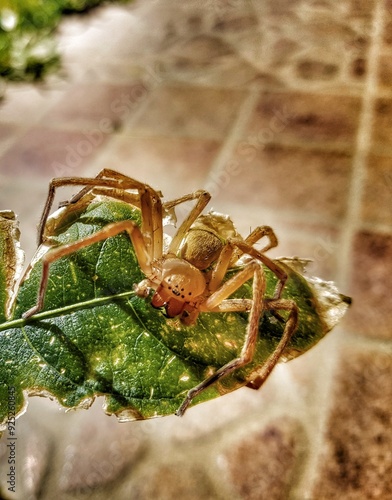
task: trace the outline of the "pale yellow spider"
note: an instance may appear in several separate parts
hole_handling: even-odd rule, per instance
[[[257,389],[262,385],[281,356],[297,326],[298,310],[294,301],[280,298],[287,276],[280,266],[263,254],[278,243],[272,228],[266,226],[259,226],[244,239],[239,235],[230,219],[226,216],[212,212],[201,215],[211,197],[208,192],[201,190],[164,203],[161,194],[149,186],[112,170],[104,169],[94,178],[69,177],[53,179],[50,184],[48,196],[39,227],[39,244],[45,239],[45,226],[58,187],[69,185],[86,186],[66,204],[73,204],[90,191],[124,201],[141,209],[141,227],[129,219],[109,224],[94,234],[74,242],[51,248],[42,258],[43,267],[36,305],[22,315],[27,319],[43,308],[48,279],[50,263],[92,244],[124,232],[128,234],[134,248],[140,267],[146,278],[140,283],[134,285],[137,295],[147,297],[150,289],[154,290],[151,302],[153,307],[164,308],[168,317],[172,318],[178,316],[185,325],[195,324],[199,312],[249,312],[249,318],[243,346],[240,355],[222,367],[201,383],[190,390],[176,414],[183,415],[193,398],[216,381],[252,361],[259,333],[259,322],[264,310],[270,310],[279,317],[276,311],[281,310],[289,311],[282,336],[275,350],[254,377],[248,381],[248,386]],[[163,221],[164,214],[172,212],[177,205],[193,200],[195,204],[174,235],[166,251],[164,250]],[[272,270],[279,279],[273,298],[265,298],[266,283],[262,263]],[[249,279],[253,279],[252,285],[253,299],[240,299],[228,298]],[[257,250],[253,245],[263,237],[267,237],[269,241],[263,249]],[[238,270],[232,277],[224,281],[227,270],[234,268]]]

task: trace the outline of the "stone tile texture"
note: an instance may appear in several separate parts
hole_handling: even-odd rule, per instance
[[[230,214],[244,237],[258,225],[273,225],[281,243],[270,255],[296,255],[313,259],[308,272],[336,282],[342,292],[353,297],[353,304],[342,324],[306,354],[276,369],[260,392],[245,388],[189,410],[183,418],[174,417],[122,424],[104,414],[99,397],[90,410],[64,413],[53,400],[30,397],[28,411],[17,422],[17,494],[7,491],[6,439],[0,439],[0,497],[7,499],[162,499],[192,499],[362,500],[391,498],[392,342],[390,280],[392,269],[392,86],[392,2],[388,0],[262,0],[188,0],[136,0],[130,3],[110,4],[64,19],[57,34],[64,67],[40,86],[0,83],[0,209],[12,209],[18,214],[27,263],[36,248],[36,228],[51,178],[62,176],[94,176],[102,168],[112,168],[155,186],[169,199],[204,188],[212,193],[211,209]],[[69,198],[69,190],[62,190],[59,200]]]
[[[392,403],[392,388],[390,381],[392,374],[392,353],[359,352],[355,349],[344,349],[342,353],[336,385],[334,389],[339,402],[331,412],[325,446],[325,450],[322,455],[319,480],[315,483],[314,498],[327,499],[343,498],[352,499],[367,499],[389,498],[392,494],[392,479],[388,471],[392,468],[391,437],[390,429],[392,421],[390,408]]]
[[[300,454],[300,447],[301,429],[300,424],[288,420],[278,420],[271,424],[267,425],[260,431],[255,431],[246,438],[242,438],[238,443],[232,443],[222,454],[219,458],[221,468],[225,471],[227,479],[241,499],[256,500],[262,498],[268,498],[275,500],[287,497],[292,486],[295,481],[296,462]]]

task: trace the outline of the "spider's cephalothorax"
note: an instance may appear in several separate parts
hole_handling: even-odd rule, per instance
[[[156,308],[164,307],[166,311],[167,316],[172,318],[184,313],[188,305],[197,303],[201,298],[206,290],[206,282],[205,277],[201,271],[185,260],[174,257],[168,257],[162,261],[157,277],[159,282],[152,299],[151,304]]]
[[[57,187],[68,185],[85,186],[80,192],[62,206],[76,203],[89,193],[103,195],[128,203],[141,210],[141,226],[131,220],[123,220],[109,224],[97,232],[74,242],[52,248],[42,256],[42,273],[36,305],[22,315],[27,319],[42,309],[49,277],[49,267],[52,262],[90,245],[125,232],[129,236],[145,279],[135,286],[136,294],[146,297],[150,288],[154,290],[151,302],[154,307],[164,307],[167,315],[172,318],[179,316],[183,323],[189,325],[195,323],[199,313],[248,312],[249,316],[244,343],[239,356],[217,370],[209,377],[188,392],[176,414],[182,415],[194,397],[216,381],[250,362],[253,358],[259,334],[260,319],[265,310],[288,312],[283,334],[276,348],[259,371],[248,380],[248,385],[256,389],[261,386],[281,356],[296,328],[298,313],[297,306],[292,300],[280,298],[287,276],[279,265],[263,254],[278,243],[273,230],[268,226],[257,227],[245,239],[239,235],[229,217],[213,212],[202,216],[202,212],[210,200],[210,195],[204,189],[168,202],[163,202],[161,193],[147,185],[112,170],[104,169],[94,178],[73,177],[53,179],[50,184],[48,196],[39,227],[39,244],[46,240],[45,228]],[[177,205],[194,200],[194,206],[180,225],[168,246],[164,249],[163,222],[168,219],[174,219],[174,210]],[[265,297],[266,286],[263,265],[269,268],[279,279],[273,297]],[[252,279],[252,299],[230,298],[243,284]],[[265,237],[269,240],[262,249],[256,249],[253,244]],[[233,269],[230,279],[225,279],[228,269]]]

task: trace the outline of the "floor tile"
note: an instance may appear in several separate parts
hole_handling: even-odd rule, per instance
[[[166,51],[163,60],[167,77],[175,81],[185,82],[192,85],[196,83],[201,85],[234,88],[245,88],[254,84],[266,85],[275,87],[281,84],[274,74],[269,73],[256,65],[253,60],[235,49],[230,43],[216,36],[208,34],[201,34],[175,44]],[[252,44],[253,50],[257,50],[261,40]],[[255,36],[260,39],[260,34]]]
[[[388,498],[392,493],[392,484],[391,477],[386,471],[392,467],[392,457],[390,451],[392,444],[390,429],[392,423],[390,409],[392,394],[390,381],[392,374],[392,355],[367,352],[359,353],[352,349],[344,349],[335,384],[336,403],[332,409],[326,431],[327,445],[320,461],[320,473],[313,492],[314,498],[322,500],[344,498],[349,498],[354,500]]]
[[[23,128],[17,124],[9,123],[0,123],[0,152],[4,152],[16,139],[19,134],[22,133]]]
[[[97,85],[91,84],[77,84],[73,86],[66,92],[61,100],[45,114],[42,120],[43,123],[48,123],[60,126],[65,126],[82,129],[85,128],[104,128],[107,134],[121,127],[123,120],[130,117],[141,104],[148,97],[150,90],[144,83],[135,81],[136,82],[130,82],[126,85],[113,85],[105,83],[101,83]]]
[[[388,10],[388,7],[389,3],[385,2],[387,13],[389,14],[386,18],[386,22],[384,26],[383,40],[385,47],[390,48],[392,47],[392,20],[390,19],[391,15],[391,11],[390,6]]]
[[[153,470],[146,471],[143,476],[139,477],[136,484],[132,488],[132,493],[138,498],[185,498],[189,499],[206,498],[217,498],[214,488],[206,472],[201,467],[187,467],[184,462],[171,464],[166,458],[165,463],[157,464]],[[176,473],[180,469],[182,473],[180,476]]]
[[[258,432],[247,436],[240,442],[231,444],[230,448],[220,456],[220,464],[223,471],[233,485],[240,498],[248,500],[257,500],[261,498],[269,498],[273,499],[284,498],[288,483],[292,481],[296,456],[299,452],[301,431],[300,424],[292,419],[284,419],[278,427],[272,423]]]
[[[259,65],[265,70],[279,75],[287,88],[296,88],[300,90],[311,85],[318,89],[325,88],[327,92],[336,86],[346,90],[349,80],[358,82],[358,74],[351,71],[355,60],[367,58],[366,46],[361,42],[369,39],[370,26],[369,15],[373,2],[366,4],[346,0],[337,5],[334,1],[314,2],[254,2],[253,6],[259,18],[260,30],[263,35],[263,41],[259,51]],[[285,53],[279,47],[288,46],[291,50]]]
[[[276,146],[259,147],[252,144],[243,142],[238,146],[236,154],[232,160],[228,162],[222,173],[211,178],[217,186],[221,185],[224,189],[217,190],[217,196],[228,196],[234,203],[261,206],[284,211],[309,212],[309,217],[317,216],[322,217],[339,218],[344,216],[347,206],[346,194],[349,187],[351,172],[351,157],[343,153],[331,153]]]
[[[392,70],[391,53],[385,53],[380,55],[379,78],[379,83],[383,90],[390,92],[392,87]]]
[[[61,96],[61,89],[52,88],[51,86],[39,85],[32,86],[22,83],[18,83],[8,86],[3,101],[1,102],[0,115],[0,120],[9,122],[20,123],[24,125],[36,123],[40,118]]]
[[[144,135],[176,136],[193,137],[202,137],[210,139],[223,139],[227,136],[239,110],[240,105],[245,96],[244,92],[224,89],[189,87],[165,87],[157,88],[151,98],[140,119],[136,121],[132,128],[132,132]]]
[[[384,156],[370,155],[368,159],[366,173],[364,191],[362,202],[362,220],[370,224],[375,223],[382,223],[390,226],[392,219],[392,157]]]
[[[212,140],[161,137],[141,138],[132,137],[124,134],[111,141],[110,147],[101,162],[95,166],[112,168],[137,179],[148,183],[157,189],[163,191],[166,198],[174,198],[193,191],[202,188],[209,170],[220,148],[220,143]]]
[[[106,135],[101,131],[83,133],[79,132],[57,130],[38,126],[31,128],[13,144],[0,159],[0,171],[2,175],[13,177],[18,176],[24,176],[26,180],[30,177],[55,177],[69,175],[74,175],[96,156],[107,139]]]
[[[379,97],[376,102],[374,111],[373,128],[373,142],[374,148],[381,150],[392,151],[391,142],[390,140],[392,132],[392,99],[388,97]]]
[[[351,330],[359,334],[375,338],[386,339],[392,339],[392,312],[390,296],[390,276],[392,272],[392,236],[365,231],[356,234],[353,249],[353,263],[351,273],[350,293],[353,297],[353,304],[348,317],[348,323]]]
[[[291,141],[300,142],[307,145],[322,144],[332,144],[353,147],[355,142],[361,103],[359,98],[346,96],[322,95],[299,93],[263,93],[261,97],[244,135],[245,138],[251,138],[261,143]]]

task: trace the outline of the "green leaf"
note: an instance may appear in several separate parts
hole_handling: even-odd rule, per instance
[[[88,407],[98,394],[106,397],[105,410],[123,420],[139,419],[172,414],[180,406],[188,391],[221,366],[238,356],[243,345],[248,314],[228,313],[202,313],[195,326],[184,326],[177,318],[169,319],[150,305],[150,301],[136,296],[132,288],[144,278],[138,265],[133,248],[127,235],[121,234],[90,246],[57,261],[51,265],[44,310],[27,320],[21,315],[35,304],[41,275],[40,258],[50,245],[76,241],[98,230],[108,223],[128,219],[140,222],[140,211],[127,204],[101,197],[85,197],[76,205],[63,208],[49,219],[47,228],[51,243],[41,247],[17,293],[10,316],[0,326],[0,423],[7,419],[7,394],[10,389],[15,390],[17,411],[22,412],[26,405],[26,395],[44,395],[56,399],[65,408]],[[279,263],[290,275],[282,297],[294,299],[299,307],[299,326],[284,357],[288,359],[304,352],[319,341],[339,320],[347,307],[347,300],[337,292],[331,284],[305,279],[294,267],[301,263],[297,260],[285,261]],[[265,313],[260,323],[260,335],[254,359],[250,364],[207,389],[193,401],[192,405],[214,398],[243,386],[273,351],[281,338],[284,325],[269,313]],[[266,268],[268,286],[267,295],[271,297],[277,278]],[[251,285],[247,284],[235,293],[238,297],[251,297]],[[3,307],[5,302],[5,279],[1,283]]]

